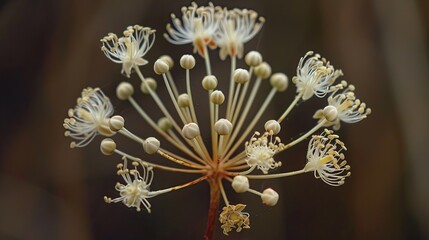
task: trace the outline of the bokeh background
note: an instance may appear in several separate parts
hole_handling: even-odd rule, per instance
[[[109,61],[101,52],[99,39],[109,32],[121,33],[127,25],[139,24],[157,29],[158,39],[146,58],[153,63],[160,54],[169,54],[177,61],[182,53],[193,51],[191,46],[172,46],[161,37],[171,12],[179,14],[181,6],[188,5],[190,1],[110,0],[11,0],[0,2],[0,31],[1,123],[2,129],[0,150],[0,239],[80,239],[201,239],[204,232],[208,203],[208,187],[206,183],[152,199],[152,214],[138,213],[119,204],[109,205],[103,203],[103,195],[115,196],[114,183],[119,180],[115,173],[116,157],[106,157],[99,153],[97,140],[84,149],[69,149],[70,140],[63,136],[62,120],[84,86],[98,86],[111,97],[117,113],[124,115],[130,129],[146,136],[151,132],[127,103],[118,101],[114,96],[117,83],[125,79],[120,73],[120,66]],[[299,58],[309,50],[319,52],[345,73],[345,78],[356,86],[357,95],[373,109],[373,114],[365,121],[352,125],[343,125],[340,134],[350,150],[347,154],[353,173],[344,186],[337,188],[329,187],[309,174],[280,180],[251,182],[254,188],[260,190],[270,186],[277,189],[282,199],[275,208],[264,207],[256,196],[231,194],[232,201],[246,203],[251,214],[251,229],[225,238],[218,228],[215,239],[429,239],[429,160],[427,156],[429,137],[428,56],[429,0],[291,0],[283,1],[215,0],[216,5],[254,9],[267,19],[262,32],[245,47],[246,51],[255,49],[261,52],[275,72],[282,71],[293,77]],[[299,135],[314,124],[312,113],[325,102],[314,99],[298,106],[283,127],[286,141]],[[303,167],[306,148],[305,143],[282,155],[284,168],[292,170]],[[157,172],[154,189],[186,181],[188,176]],[[277,97],[269,114],[280,115],[281,108],[292,100],[295,91],[292,86],[282,97]],[[142,149],[123,138],[117,142],[138,155]],[[212,52],[213,62],[218,60],[216,52]],[[152,66],[148,65],[143,72],[150,73]],[[138,85],[134,75],[131,81]],[[204,5],[208,1],[196,1]],[[179,68],[175,74],[183,74]]]

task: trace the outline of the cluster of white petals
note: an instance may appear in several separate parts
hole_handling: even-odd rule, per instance
[[[117,165],[118,170],[116,174],[121,175],[126,184],[118,183],[116,184],[115,188],[119,193],[120,197],[112,199],[108,197],[104,197],[105,202],[110,203],[114,203],[121,202],[128,207],[134,207],[137,211],[141,211],[141,204],[150,214],[151,210],[151,205],[147,199],[158,195],[151,192],[149,188],[152,182],[153,178],[153,172],[152,167],[146,166],[135,161],[131,164],[133,164],[134,168],[130,170],[127,166],[127,160],[128,159],[124,158],[124,162]],[[142,166],[142,174],[137,170],[137,166]]]
[[[337,135],[333,134],[333,131],[325,129],[322,134],[313,136],[308,145],[307,158],[307,163],[304,168],[305,172],[314,171],[314,176],[321,179],[330,186],[339,186],[344,184],[345,178],[351,175],[350,168],[342,151],[346,149],[344,143],[339,140]]]
[[[274,169],[281,166],[281,162],[276,162],[273,157],[283,146],[279,137],[274,137],[271,133],[266,132],[261,136],[259,132],[255,132],[250,141],[245,143],[245,149],[247,156],[246,161],[249,166],[252,167],[256,166],[259,169],[264,173],[267,174],[269,169]]]
[[[101,49],[108,58],[114,62],[122,64],[122,73],[126,75],[129,79],[132,69],[137,66],[143,66],[149,62],[143,58],[153,45],[155,38],[155,30],[147,27],[143,27],[138,25],[133,26],[129,26],[124,32],[124,36],[119,38],[114,33],[110,33],[102,39],[101,38],[102,45]]]
[[[194,47],[194,52],[198,52],[201,56],[205,56],[206,45],[213,49],[217,46],[215,41],[214,36],[218,28],[221,17],[219,14],[223,14],[216,10],[212,3],[207,6],[199,6],[194,2],[192,2],[191,6],[181,8],[182,16],[181,20],[174,15],[176,14],[171,14],[172,21],[173,25],[168,24],[166,28],[167,32],[163,35],[170,43],[179,45],[192,43]]]
[[[335,108],[337,112],[337,117],[331,121],[327,121],[324,126],[328,127],[333,126],[333,129],[336,130],[340,129],[340,122],[353,123],[359,122],[367,117],[371,112],[371,108],[367,108],[366,104],[356,97],[354,92],[355,88],[353,85],[348,85],[347,81],[342,81],[342,85],[346,89],[339,93],[338,92],[339,90],[334,91],[328,98],[328,106],[331,106]],[[318,109],[314,115],[314,117],[320,121],[324,118],[323,113],[323,109]]]
[[[325,59],[318,54],[314,54],[311,50],[305,56],[301,58],[299,64],[297,68],[297,75],[293,77],[292,82],[296,85],[297,89],[297,93],[301,94],[304,101],[310,98],[314,95],[320,98],[325,97],[327,93],[334,91],[334,90],[338,88],[331,87],[331,86],[339,76],[342,76],[342,70],[335,70],[333,66]]]
[[[87,88],[83,89],[80,98],[77,99],[77,105],[68,111],[69,118],[64,119],[63,127],[66,128],[65,135],[77,140],[77,142],[73,141],[70,145],[72,148],[77,147],[83,147],[89,144],[98,133],[104,136],[110,136],[115,133],[109,128],[109,120],[113,113],[113,107],[108,97],[98,88]]]

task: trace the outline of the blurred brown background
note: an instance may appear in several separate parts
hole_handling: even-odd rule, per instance
[[[121,33],[126,26],[136,23],[158,29],[157,42],[146,58],[152,62],[161,54],[170,54],[177,60],[181,54],[192,51],[191,45],[181,47],[169,45],[162,36],[171,11],[179,15],[181,5],[189,5],[189,1],[110,0],[76,1],[48,0],[13,0],[0,2],[0,21],[1,124],[2,128],[0,162],[0,239],[201,239],[204,232],[208,202],[208,187],[206,183],[151,199],[153,214],[138,213],[119,204],[106,206],[102,199],[104,195],[115,196],[114,185],[118,179],[115,175],[115,158],[108,158],[99,153],[97,140],[85,149],[69,150],[69,141],[63,135],[62,121],[84,86],[99,86],[112,98],[117,113],[133,117],[133,110],[125,103],[116,100],[114,91],[117,83],[125,78],[120,75],[120,66],[109,61],[100,50],[99,39],[109,32]],[[255,9],[268,20],[263,30],[251,43],[245,45],[245,52],[256,48],[272,66],[274,71],[282,71],[293,77],[299,58],[309,50],[319,52],[345,73],[345,78],[357,87],[357,95],[373,109],[373,113],[367,120],[353,125],[343,125],[340,134],[350,150],[347,154],[353,173],[344,186],[337,188],[329,187],[309,174],[275,181],[256,181],[251,183],[258,191],[270,185],[279,191],[281,200],[275,208],[264,207],[254,195],[232,196],[233,200],[245,202],[251,215],[251,229],[225,238],[218,229],[215,238],[224,239],[429,239],[429,161],[427,153],[429,139],[428,58],[429,2],[425,0],[298,0],[276,1],[223,0],[213,2],[217,5]],[[285,127],[288,137],[295,137],[314,123],[311,117],[318,103],[314,100],[299,106],[293,113]],[[296,169],[303,165],[306,148],[306,143],[283,155],[286,169]],[[187,176],[158,173],[155,180],[164,187],[184,180]],[[276,108],[292,100],[294,89],[290,88],[283,98],[276,98]],[[139,133],[146,132],[144,122],[138,119],[128,125]],[[212,52],[212,58],[217,59],[216,53]],[[145,71],[152,70],[150,64]]]

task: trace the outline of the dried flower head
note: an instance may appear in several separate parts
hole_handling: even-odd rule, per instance
[[[226,236],[234,228],[236,228],[236,232],[241,232],[243,228],[244,229],[248,229],[250,228],[249,213],[243,211],[246,206],[246,205],[242,204],[239,204],[235,205],[230,205],[223,207],[219,220],[221,224],[221,228],[223,229],[223,232]]]

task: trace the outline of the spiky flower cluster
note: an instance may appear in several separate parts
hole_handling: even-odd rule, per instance
[[[250,227],[250,214],[243,211],[246,206],[242,203],[230,204],[224,184],[228,182],[237,193],[251,193],[259,197],[266,206],[276,206],[280,196],[273,188],[252,189],[249,180],[281,178],[313,171],[315,177],[332,186],[341,186],[350,174],[344,155],[346,147],[332,130],[324,129],[320,135],[312,135],[323,127],[339,129],[340,122],[353,123],[366,118],[372,111],[354,95],[355,87],[344,81],[334,84],[343,73],[318,54],[309,52],[299,61],[296,74],[292,80],[296,88],[296,97],[283,111],[279,117],[265,114],[273,99],[289,87],[289,79],[284,73],[272,73],[272,69],[259,52],[253,50],[244,55],[244,44],[249,41],[259,32],[265,20],[252,10],[242,9],[228,9],[210,4],[201,7],[194,3],[182,9],[182,18],[172,15],[173,25],[167,25],[166,39],[173,44],[192,44],[204,61],[206,75],[202,77],[201,86],[191,84],[191,78],[197,78],[192,70],[196,67],[198,62],[193,55],[183,55],[179,61],[184,75],[174,78],[170,71],[174,65],[174,60],[166,54],[153,62],[153,75],[147,68],[145,73],[152,77],[145,77],[139,68],[149,63],[144,57],[154,43],[155,31],[150,28],[136,25],[127,28],[121,38],[112,33],[102,39],[102,50],[111,61],[122,64],[122,71],[129,79],[135,72],[139,80],[141,95],[151,96],[156,106],[148,104],[141,105],[133,97],[138,94],[134,87],[133,79],[119,83],[116,92],[118,99],[128,101],[146,123],[156,131],[159,138],[151,136],[138,136],[126,128],[124,117],[113,114],[113,107],[109,99],[97,88],[85,88],[74,109],[69,110],[69,117],[64,120],[65,135],[75,139],[70,147],[85,147],[98,135],[113,137],[116,132],[143,147],[145,158],[132,155],[120,150],[115,140],[107,137],[101,141],[100,150],[105,155],[119,155],[122,162],[118,164],[118,173],[124,182],[116,185],[119,196],[115,198],[104,197],[107,203],[122,202],[125,206],[151,212],[150,198],[205,181],[209,183],[211,190],[206,239],[212,239],[214,220],[217,215],[225,235],[234,229],[239,232]],[[329,94],[327,107],[317,111],[314,116],[319,122],[299,137],[287,143],[282,143],[279,137],[284,120],[299,102],[304,102],[314,96],[322,98]],[[295,171],[284,171],[282,159],[276,159],[278,154],[305,140],[310,136],[306,161],[303,161],[303,168]],[[156,170],[197,175],[193,181],[158,190],[150,189]],[[218,79],[226,79],[221,73],[213,74],[208,48],[219,48],[220,60],[230,59],[231,64],[227,89],[218,88]],[[156,93],[159,87],[165,87],[170,99],[163,99]],[[160,161],[151,161],[152,157],[147,155],[156,155],[176,165],[165,165]],[[206,92],[207,98],[197,100],[193,95],[194,90]],[[265,96],[260,86],[268,82],[272,88]],[[236,60],[244,57],[245,68],[237,68]],[[166,142],[177,149],[171,150],[161,147],[161,140]],[[223,211],[218,215],[218,206],[221,196],[224,203]],[[151,115],[158,110],[164,116],[155,120]],[[202,131],[204,123],[208,125],[209,132]],[[255,130],[262,123],[262,133]],[[174,79],[186,79],[182,83]]]

